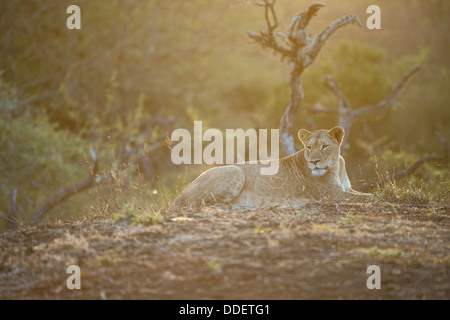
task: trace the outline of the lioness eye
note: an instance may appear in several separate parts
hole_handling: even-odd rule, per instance
[[[322,145],[322,149],[324,150],[328,148],[330,146],[328,145]]]
[[[311,151],[311,146],[307,146],[307,150],[310,151]]]

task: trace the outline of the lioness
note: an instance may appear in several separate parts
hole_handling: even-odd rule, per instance
[[[292,155],[272,161],[278,161],[278,172],[273,175],[260,175],[260,168],[264,164],[249,164],[245,163],[215,167],[204,172],[183,190],[170,205],[171,210],[187,206],[195,207],[220,203],[227,203],[244,207],[251,207],[270,206],[286,204],[293,205],[303,205],[312,199],[321,200],[367,202],[373,200],[373,195],[352,190],[346,171],[344,158],[340,154],[340,146],[345,133],[343,128],[335,127],[329,130],[317,130],[312,133],[304,129],[298,130],[298,136],[305,148]]]

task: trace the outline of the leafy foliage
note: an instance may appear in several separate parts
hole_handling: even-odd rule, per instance
[[[4,213],[8,212],[13,188],[18,188],[17,212],[32,214],[40,202],[43,202],[48,193],[54,191],[70,182],[75,182],[89,173],[90,162],[87,156],[90,147],[80,137],[73,135],[66,131],[57,130],[54,124],[50,122],[46,116],[42,115],[31,118],[27,115],[13,119],[7,116],[2,109],[0,120],[0,143],[1,149],[0,160],[0,211]],[[28,217],[22,216],[28,221]]]

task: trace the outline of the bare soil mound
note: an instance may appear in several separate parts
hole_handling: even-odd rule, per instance
[[[0,235],[0,299],[450,299],[450,206],[410,206],[379,203],[366,205],[313,203],[300,210],[282,207],[267,209],[237,211],[221,207],[164,214],[162,220],[146,226],[103,217],[98,217],[72,222],[25,229]],[[79,265],[81,272],[81,289],[69,290],[66,285],[68,265]],[[368,290],[366,283],[369,275],[366,268],[371,265],[379,265],[381,272],[381,289]]]

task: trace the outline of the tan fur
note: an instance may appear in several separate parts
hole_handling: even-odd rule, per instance
[[[242,207],[258,207],[263,206],[286,205],[298,206],[306,203],[312,199],[320,200],[364,202],[373,201],[373,195],[359,192],[352,190],[345,168],[345,160],[340,154],[340,146],[345,131],[340,127],[335,127],[330,130],[318,130],[312,133],[303,129],[297,133],[305,148],[290,156],[272,161],[279,161],[279,171],[274,175],[260,175],[260,168],[268,166],[267,164],[238,164],[212,168],[203,173],[182,191],[169,207],[173,210],[182,207],[195,207],[220,203],[227,203]]]

